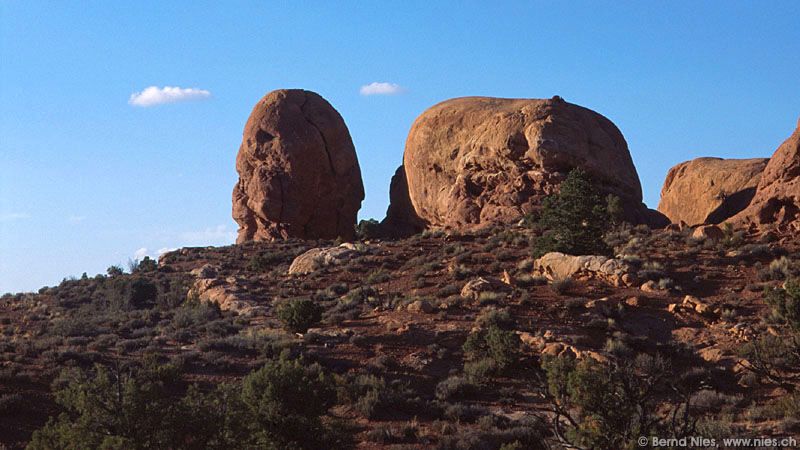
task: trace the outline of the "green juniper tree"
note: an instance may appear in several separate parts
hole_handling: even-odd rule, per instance
[[[561,184],[559,193],[548,197],[544,200],[537,226],[545,232],[535,245],[534,252],[537,257],[552,251],[556,251],[573,255],[608,254],[610,250],[603,240],[604,234],[609,230],[615,219],[609,212],[609,205],[613,205],[614,215],[618,215],[619,202],[600,195],[589,176],[581,168],[572,170]]]

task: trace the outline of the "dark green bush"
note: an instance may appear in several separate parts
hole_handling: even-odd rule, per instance
[[[555,251],[573,255],[588,255],[592,254],[605,255],[610,253],[610,249],[603,240],[603,236],[609,229],[614,220],[609,214],[607,202],[598,192],[590,177],[582,169],[573,169],[561,184],[559,192],[544,199],[537,226],[545,233],[534,245],[534,254],[538,257],[548,252]],[[615,214],[618,214],[618,205],[611,204]]]
[[[546,386],[544,395],[551,403],[559,425],[553,428],[557,438],[574,448],[623,449],[637,449],[637,437],[655,435],[667,437],[680,437],[688,435],[695,431],[696,420],[688,402],[692,392],[698,390],[701,383],[696,375],[690,372],[683,374],[675,373],[664,358],[641,354],[622,362],[610,361],[602,364],[591,358],[576,359],[572,356],[544,357],[542,363]],[[668,403],[663,395],[668,393],[679,400],[677,404]],[[674,411],[664,420],[657,411]]]
[[[322,449],[351,447],[348,437],[342,432],[325,425],[320,418],[334,404],[335,392],[331,381],[318,365],[306,365],[300,360],[279,359],[246,376],[241,384],[221,385],[211,391],[205,392],[193,386],[186,389],[176,366],[160,366],[150,363],[141,368],[96,366],[91,373],[76,371],[65,372],[54,385],[56,400],[65,411],[34,433],[28,447],[33,450],[54,448],[74,450],[89,448],[116,449],[281,449]]]
[[[779,288],[767,289],[765,293],[767,303],[772,307],[773,314],[779,319],[786,323],[794,332],[800,332],[800,281],[792,279],[786,282],[784,288]]]
[[[293,299],[280,304],[277,309],[277,316],[289,331],[300,333],[304,333],[310,328],[320,322],[323,310],[320,306],[310,299]]]
[[[374,219],[360,220],[356,227],[356,235],[359,240],[366,240],[373,239],[381,237],[382,232],[380,224],[381,223]]]
[[[497,374],[504,374],[515,365],[519,358],[519,350],[521,343],[518,335],[513,332],[501,329],[496,324],[492,324],[487,329],[476,332],[469,335],[463,346],[464,356],[469,363],[478,363],[482,365],[490,364],[490,372]]]

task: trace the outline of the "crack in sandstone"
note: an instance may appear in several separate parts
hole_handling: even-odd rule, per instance
[[[323,143],[323,148],[327,157],[330,172],[335,178],[337,174],[334,167],[332,158],[327,140],[323,132],[306,114],[305,107],[308,101],[308,92],[303,91],[304,95],[303,101],[300,107],[301,113],[305,121],[317,131]],[[304,234],[308,234],[308,226],[312,221],[317,211],[314,211],[303,226]],[[337,222],[337,234],[339,230],[338,225],[338,219]],[[319,201],[319,196],[318,194],[317,200]]]
[[[310,120],[305,111],[305,106],[308,100],[308,93],[304,91],[304,98],[303,102],[300,106],[301,111],[304,119],[318,132],[323,142],[323,146],[328,160],[331,172],[336,175],[328,143],[323,132],[321,130],[314,122]]]

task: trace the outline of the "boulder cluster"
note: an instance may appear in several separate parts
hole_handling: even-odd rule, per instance
[[[717,224],[727,222],[736,227],[743,227],[755,231],[776,231],[794,233],[800,231],[800,120],[797,128],[787,140],[783,142],[769,159],[747,159],[743,160],[711,158],[700,158],[682,163],[670,169],[664,184],[658,209],[674,223],[685,223],[691,226]]]
[[[402,164],[391,179],[389,207],[380,228],[387,235],[400,237],[427,229],[466,230],[487,225],[513,223],[541,207],[544,198],[556,192],[570,170],[580,168],[592,177],[603,194],[618,196],[625,221],[656,227],[678,224],[693,226],[727,223],[759,229],[765,227],[794,231],[800,229],[800,128],[769,158],[738,160],[703,157],[674,166],[666,176],[658,211],[648,209],[643,203],[640,181],[623,134],[610,120],[596,112],[555,97],[548,99],[508,99],[484,97],[465,97],[444,101],[423,112],[414,122],[407,138]],[[272,91],[256,104],[246,124],[236,161],[239,178],[233,192],[233,217],[239,225],[238,243],[255,240],[299,239],[354,239],[357,214],[365,194],[353,141],[342,117],[324,98],[310,91],[292,89]]]

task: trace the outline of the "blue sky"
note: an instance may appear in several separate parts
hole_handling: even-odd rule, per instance
[[[401,160],[406,133],[417,114],[443,99],[468,95],[545,98],[556,95],[604,114],[616,123],[626,137],[643,186],[646,203],[655,208],[665,174],[673,164],[699,156],[746,157],[768,156],[792,131],[800,114],[800,5],[799,1],[540,2],[429,2],[161,2],[55,2],[0,0],[0,292],[37,289],[85,271],[91,275],[145,252],[188,245],[221,245],[233,242],[236,226],[231,217],[231,190],[236,180],[234,162],[245,120],[258,98],[277,88],[306,88],[320,93],[339,110],[349,127],[361,164],[366,193],[360,216],[382,218],[388,203],[389,179]],[[130,96],[152,85],[208,90],[207,98],[148,107],[129,105]],[[360,87],[375,82],[395,83],[404,89],[396,95],[360,95]]]

